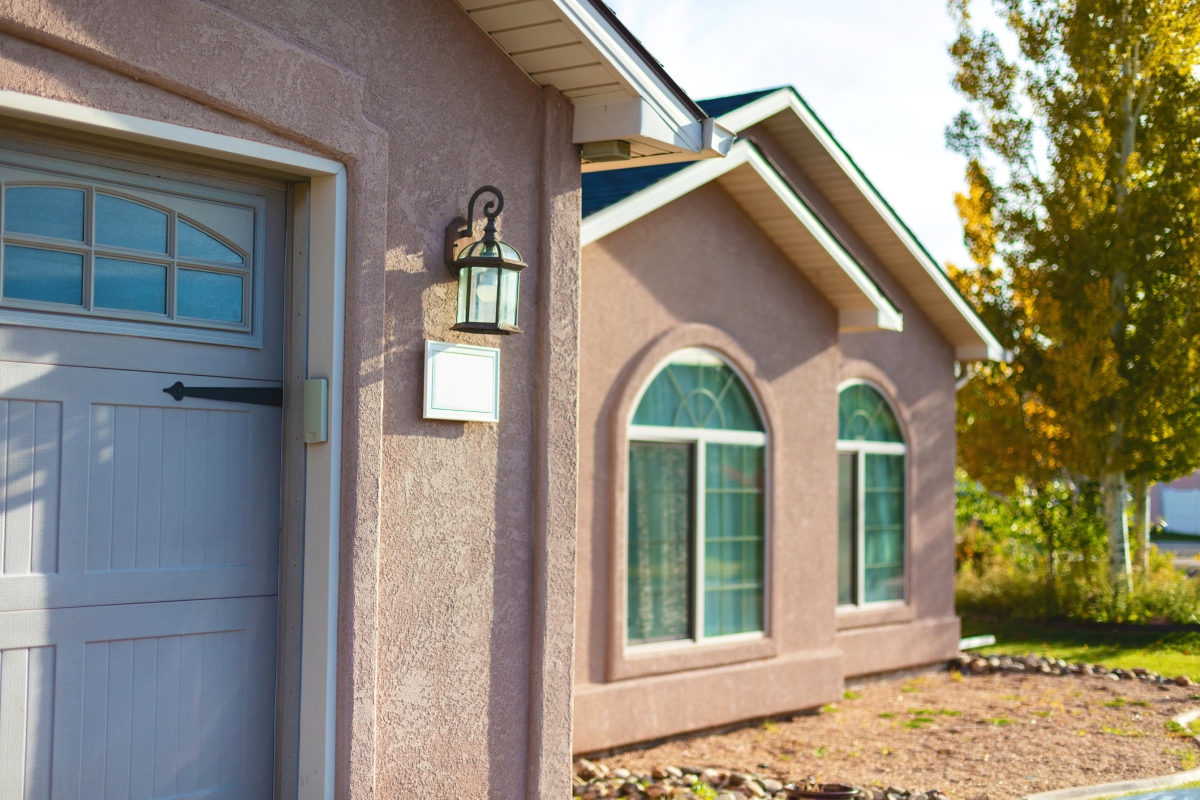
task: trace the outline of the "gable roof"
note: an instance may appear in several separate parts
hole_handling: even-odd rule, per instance
[[[537,85],[556,87],[575,104],[574,143],[620,140],[630,142],[631,160],[584,165],[584,169],[620,169],[639,163],[661,163],[723,156],[732,144],[733,134],[720,128],[681,88],[601,0],[455,0]]]
[[[713,180],[720,184],[767,235],[837,310],[839,331],[903,330],[903,317],[857,260],[844,248],[792,186],[753,142],[745,140],[737,142],[725,158],[697,163],[684,169],[677,169],[663,179],[585,219],[581,229],[581,245],[587,245]],[[648,167],[627,172],[658,171],[662,168]]]
[[[941,268],[793,87],[785,87],[699,102],[702,108],[718,114],[718,123],[738,133],[756,125],[762,124],[860,241],[867,251],[858,255],[857,260],[876,260],[902,284],[921,310],[954,347],[957,360],[1004,360],[1008,354],[955,288]],[[648,174],[638,175],[584,174],[585,231],[593,218],[617,206],[637,206],[639,197],[665,178]],[[854,253],[858,245],[839,241],[839,245]],[[683,165],[678,171],[694,170],[701,165]],[[609,182],[618,175],[627,180]]]

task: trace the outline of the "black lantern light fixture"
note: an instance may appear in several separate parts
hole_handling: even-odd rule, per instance
[[[447,227],[445,237],[445,263],[458,282],[456,323],[453,330],[477,333],[496,334],[520,333],[518,316],[520,272],[527,266],[516,249],[496,237],[496,219],[504,208],[503,194],[494,186],[483,186],[474,193],[469,201],[467,218],[458,217]],[[472,236],[475,201],[484,193],[491,193],[496,199],[485,202],[483,212],[487,219],[482,238],[459,248],[459,242]]]

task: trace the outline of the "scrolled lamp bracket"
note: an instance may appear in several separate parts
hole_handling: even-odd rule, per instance
[[[490,199],[484,204],[483,212],[487,220],[481,242],[495,243],[496,231],[495,220],[504,209],[504,197],[499,189],[490,185],[485,185],[476,190],[471,197],[468,204],[468,214],[465,219],[461,216],[455,217],[447,227],[445,233],[445,247],[444,260],[448,269],[457,279],[458,269],[454,263],[458,254],[458,243],[472,236],[476,202],[483,193],[492,193],[496,199]]]

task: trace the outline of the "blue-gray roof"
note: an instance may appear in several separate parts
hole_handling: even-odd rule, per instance
[[[690,166],[692,162],[671,163],[587,173],[582,174],[582,217],[586,218]],[[773,88],[748,93],[697,101],[702,110],[711,117],[718,117],[778,90]]]
[[[697,101],[702,110],[711,117],[718,117],[748,104],[753,101],[786,87],[773,88],[746,93]]]

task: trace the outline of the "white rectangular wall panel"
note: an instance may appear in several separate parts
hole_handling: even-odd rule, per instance
[[[424,418],[431,419],[490,422],[499,422],[499,349],[426,341],[425,370]]]

